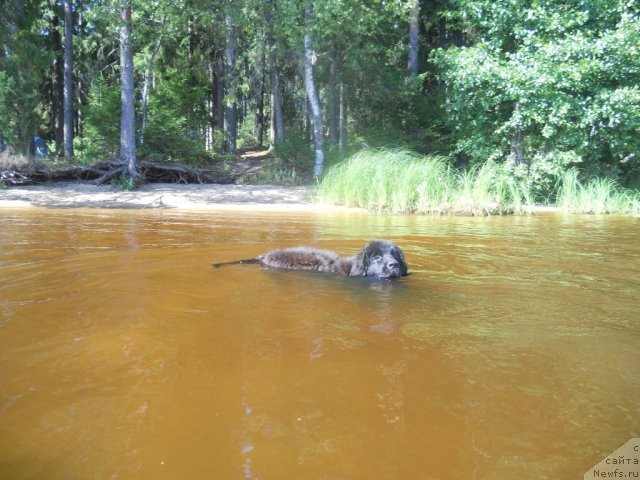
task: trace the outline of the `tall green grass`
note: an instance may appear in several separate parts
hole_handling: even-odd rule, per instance
[[[461,171],[454,168],[446,158],[439,156],[423,156],[406,150],[390,149],[364,150],[328,170],[318,185],[318,194],[322,202],[364,208],[375,211],[401,213],[470,215],[486,215],[531,212],[536,200],[526,179],[519,179],[500,165],[490,162],[469,170]],[[636,192],[623,189],[610,179],[595,179],[582,183],[579,179],[577,170],[571,168],[560,177],[556,186],[556,206],[562,211],[588,213],[623,213],[640,214],[640,195]]]
[[[321,202],[366,208],[372,210],[399,213],[485,215],[526,211],[533,203],[530,191],[524,182],[519,182],[509,175],[499,166],[491,162],[469,171],[461,172],[453,168],[446,158],[439,156],[422,156],[406,150],[379,149],[361,151],[346,161],[329,169],[319,184],[318,192]]]
[[[558,180],[556,206],[561,210],[576,213],[591,213],[595,214],[620,213],[640,214],[640,195],[636,192],[624,189],[611,179],[603,178],[594,178],[584,183],[580,181],[578,169],[573,168],[566,171]]]

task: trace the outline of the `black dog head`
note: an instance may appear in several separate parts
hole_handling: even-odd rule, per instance
[[[399,247],[389,241],[381,240],[373,240],[353,259],[353,263],[350,272],[350,276],[374,276],[380,278],[392,278],[408,275],[408,270],[403,253]]]

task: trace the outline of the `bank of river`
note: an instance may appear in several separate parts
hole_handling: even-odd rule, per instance
[[[129,209],[152,208],[173,208],[191,210],[216,210],[222,207],[255,210],[283,209],[304,211],[320,208],[315,201],[312,187],[301,186],[287,187],[268,185],[252,185],[192,184],[181,185],[173,184],[147,184],[134,191],[124,191],[109,185],[98,186],[87,183],[57,183],[48,185],[13,187],[0,191],[0,207],[26,207],[30,206],[72,208],[125,208]]]
[[[13,187],[0,190],[0,208],[46,207],[69,208],[119,208],[132,209],[163,208],[193,210],[208,210],[233,209],[254,211],[276,210],[299,211],[338,210],[358,210],[351,208],[328,205],[319,203],[313,186],[244,185],[200,184],[147,184],[134,191],[124,191],[109,185],[98,186],[88,183],[61,182],[56,184]],[[531,212],[540,213],[558,211],[554,206],[535,206]]]

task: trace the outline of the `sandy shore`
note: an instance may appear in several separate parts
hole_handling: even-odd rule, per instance
[[[88,183],[59,182],[48,185],[12,187],[0,189],[0,208],[25,208],[32,207],[65,208],[166,209],[199,210],[291,211],[367,211],[362,209],[326,205],[319,203],[312,187],[306,186],[287,187],[271,185],[173,184],[147,184],[134,191],[123,191],[110,185],[98,186]],[[531,207],[531,213],[537,214],[558,213],[558,208],[547,206]]]
[[[167,208],[193,210],[237,209],[246,210],[287,210],[291,211],[340,210],[345,208],[322,205],[317,202],[312,187],[305,186],[287,187],[268,185],[229,185],[207,184],[203,185],[151,184],[145,185],[134,191],[123,191],[108,185],[98,186],[86,183],[56,183],[49,185],[11,187],[0,190],[0,207],[7,208],[35,207],[84,208],[115,208],[130,209]]]

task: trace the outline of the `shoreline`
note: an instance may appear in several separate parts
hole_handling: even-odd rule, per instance
[[[95,208],[118,209],[166,209],[200,211],[225,210],[312,212],[310,211],[367,211],[362,209],[320,204],[315,201],[313,187],[307,186],[247,185],[223,184],[180,184],[160,183],[146,184],[133,191],[124,191],[110,185],[97,186],[90,183],[72,182],[58,182],[45,185],[13,186],[0,190],[0,208]]]
[[[369,212],[365,209],[317,203],[312,186],[244,185],[228,184],[181,184],[159,183],[146,184],[133,191],[124,191],[110,185],[97,186],[90,183],[76,182],[54,182],[56,183],[24,186],[13,186],[0,189],[0,209],[39,208],[65,208],[144,209],[164,209],[194,211],[216,211],[220,210],[310,212],[334,211]],[[562,213],[556,206],[535,206],[530,208],[531,214],[552,214]]]

